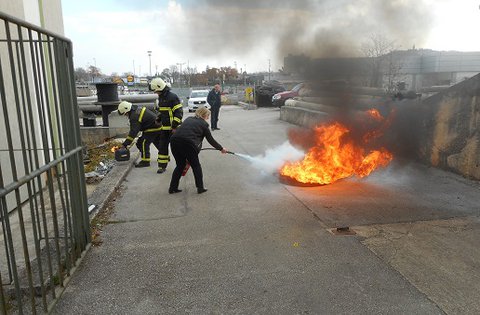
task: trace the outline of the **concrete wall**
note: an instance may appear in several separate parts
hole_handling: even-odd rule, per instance
[[[293,124],[300,126],[309,127],[313,127],[319,123],[328,120],[330,116],[329,112],[332,108],[330,106],[311,103],[303,102],[291,99],[286,101],[285,106],[280,107],[280,119]]]
[[[63,14],[61,4],[61,0],[2,0],[0,3],[0,11],[49,30],[60,35],[64,35]]]
[[[423,119],[422,123],[423,131],[421,135],[420,150],[421,159],[434,166],[450,170],[468,177],[480,180],[480,74],[479,74],[431,97],[422,102]]]

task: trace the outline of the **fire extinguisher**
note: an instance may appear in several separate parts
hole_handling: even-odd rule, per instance
[[[190,167],[190,165],[188,161],[187,159],[186,164],[182,173],[182,176],[185,176],[188,171]]]

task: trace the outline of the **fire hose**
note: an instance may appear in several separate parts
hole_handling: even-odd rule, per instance
[[[186,165],[182,173],[182,176],[185,176],[188,171],[190,167],[190,165],[187,159],[186,164]],[[206,150],[214,150],[218,151],[218,149],[214,148],[202,148],[201,151]],[[225,153],[235,155],[235,153],[230,151],[228,151]]]

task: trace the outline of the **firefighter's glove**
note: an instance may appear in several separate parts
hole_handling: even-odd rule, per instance
[[[159,116],[158,115],[155,121],[155,126],[157,127],[161,127],[162,125],[161,117]]]

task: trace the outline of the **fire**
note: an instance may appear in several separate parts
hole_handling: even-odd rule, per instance
[[[121,147],[117,146],[113,146],[111,149],[112,154],[113,153],[119,149]]]
[[[369,151],[362,146],[372,140],[380,136],[380,131],[376,130],[367,132],[362,138],[364,142],[362,145],[357,144],[349,136],[350,130],[338,121],[327,125],[317,126],[315,129],[315,146],[309,149],[302,161],[294,162],[287,162],[280,170],[280,174],[284,176],[290,177],[301,183],[330,184],[340,179],[353,176],[364,177],[369,175],[372,171],[381,166],[387,166],[394,156],[384,148]],[[382,128],[386,126],[383,118],[377,110],[371,110],[366,113],[375,120],[379,122],[384,122]]]
[[[370,109],[365,112],[369,115],[369,116],[378,121],[382,121],[385,119],[381,115],[377,109]]]

